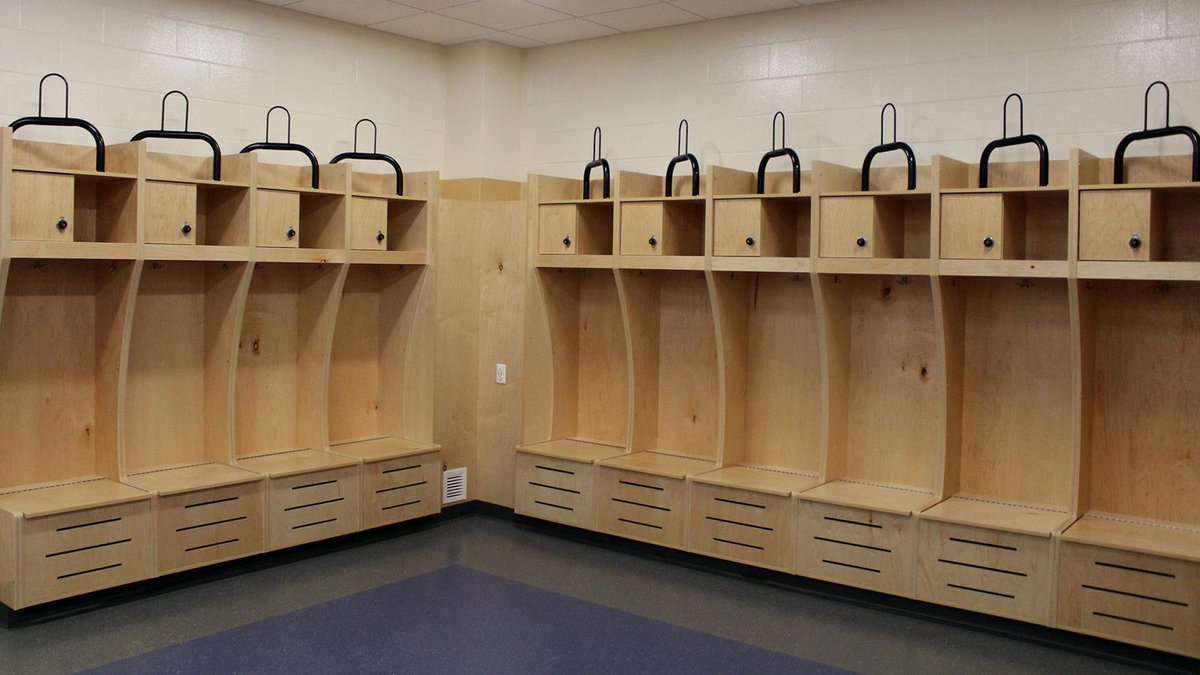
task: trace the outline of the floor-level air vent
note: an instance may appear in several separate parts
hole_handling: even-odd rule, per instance
[[[451,469],[443,472],[443,504],[449,504],[465,500],[467,497],[467,468],[461,468]]]

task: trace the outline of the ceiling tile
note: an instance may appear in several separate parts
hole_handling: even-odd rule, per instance
[[[499,31],[498,32],[490,33],[478,38],[474,38],[463,42],[482,40],[487,40],[523,49],[545,45],[542,42],[510,33]]]
[[[420,10],[386,0],[356,0],[350,3],[343,0],[301,0],[297,2],[291,2],[285,6],[290,9],[360,25],[372,24],[395,19],[419,13]]]
[[[674,0],[670,3],[677,7],[706,18],[711,19],[742,15],[788,8],[796,8],[797,4],[792,0],[740,0],[733,2],[726,0]]]
[[[513,30],[512,33],[550,44],[594,38],[618,33],[615,30],[583,19],[567,19],[569,20],[555,22]]]
[[[654,4],[662,0],[530,0],[531,2],[575,16],[579,17],[620,10]]]
[[[566,14],[523,0],[479,0],[467,4],[453,7],[437,12],[441,14],[501,31],[570,18]]]
[[[491,32],[486,28],[452,18],[430,13],[426,13],[371,25],[372,28],[396,34],[436,43],[445,43],[479,36]]]
[[[698,16],[667,4],[657,4],[600,14],[588,18],[590,20],[623,32],[629,32],[687,23],[703,20]]]
[[[434,11],[457,5],[467,4],[473,0],[396,0],[399,4],[403,4],[427,11]]]

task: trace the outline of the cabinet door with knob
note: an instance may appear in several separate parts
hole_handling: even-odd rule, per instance
[[[621,237],[620,252],[624,255],[664,255],[664,204],[657,202],[622,204]]]
[[[376,250],[387,250],[387,237],[388,205],[386,200],[374,198],[354,197],[352,201],[352,222],[351,249]]]
[[[1079,259],[1084,260],[1107,261],[1148,261],[1160,259],[1161,239],[1158,230],[1162,219],[1151,189],[1128,189],[1123,190],[1087,190],[1080,193],[1080,212]]]
[[[12,235],[13,240],[74,241],[74,177],[66,175],[18,171],[13,173]]]
[[[578,248],[577,237],[578,208],[573,204],[546,204],[538,207],[539,229],[539,254],[575,254]]]
[[[158,181],[146,181],[146,191],[145,240],[149,243],[182,244],[197,244],[197,189],[195,185]]]
[[[820,253],[821,257],[846,258],[899,258],[903,255],[904,206],[902,201],[866,195],[832,197],[822,199],[820,209]]]
[[[981,194],[948,194],[942,196],[941,257],[948,259],[972,259],[989,260],[1018,259],[1023,257],[1023,239],[1024,232],[1023,203],[1019,198],[996,193]]]
[[[755,256],[768,255],[763,252],[762,229],[764,210],[761,200],[751,199],[717,200],[714,205],[714,256]]]
[[[258,246],[299,248],[299,219],[300,201],[298,193],[278,190],[259,190],[257,196],[256,242]]]

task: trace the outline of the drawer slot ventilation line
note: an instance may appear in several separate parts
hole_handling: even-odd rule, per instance
[[[557,473],[568,475],[575,475],[577,474],[573,471],[568,470],[540,465],[535,465],[535,468],[541,470]]]
[[[706,519],[712,521],[765,531],[770,532],[774,532],[774,528],[735,521],[733,520],[725,519],[712,516],[707,516]]]
[[[317,502],[289,507],[284,508],[284,512],[288,512],[303,509],[340,502],[345,500],[341,497]]]
[[[613,497],[612,501],[628,505],[644,508],[670,513],[670,508],[644,504],[632,501]]]
[[[297,530],[329,523],[335,522],[339,519],[335,517],[327,519],[310,523],[293,526],[290,528],[293,530]]]
[[[1101,612],[1094,611],[1091,613],[1095,616],[1120,621],[1170,631],[1175,629],[1171,626],[1163,625],[1136,619],[1128,618]]]
[[[385,470],[381,472],[381,475],[385,475],[398,472],[407,471],[415,469],[418,469],[422,466],[418,464],[417,465],[413,465]]]
[[[714,537],[713,541],[722,543],[756,550],[761,551],[765,551],[764,547],[720,538]]]
[[[1176,574],[1170,573],[1162,572],[1116,564],[1099,561],[1095,561],[1094,565],[1101,567],[1116,569],[1174,579],[1176,578]]]
[[[1003,569],[994,567],[938,558],[939,563],[964,567],[1015,576],[1023,577],[1027,577],[1028,573]]]
[[[952,583],[946,583],[947,587],[972,592],[997,597],[1002,597],[1008,599],[1015,599],[1014,595],[993,591],[986,590]]]
[[[215,526],[246,520],[248,516],[240,516],[211,522],[177,528],[176,532],[182,532],[209,527]]]
[[[824,559],[821,561],[827,564],[869,572],[878,574],[882,573],[881,570],[853,564],[840,562],[832,560]]]
[[[759,509],[766,509],[765,505],[756,504],[752,503],[729,499],[728,498],[714,497],[714,501],[724,503],[742,506]]]
[[[1184,602],[1135,593],[1100,587],[1088,584],[1082,584],[1081,588],[1089,590],[1145,600],[1186,608],[1189,607],[1189,603]]]
[[[124,518],[119,517],[106,519],[57,528],[55,532],[61,532],[112,523],[119,522]]]
[[[892,553],[892,550],[887,548],[852,542],[848,542],[819,536],[814,536],[813,539],[819,541],[835,544],[871,550],[886,553]]]
[[[185,549],[185,553],[188,553],[215,547],[227,544],[236,543],[240,541],[240,538],[232,538],[234,539],[229,539],[212,543],[200,545],[188,548]]]
[[[388,492],[416,487],[427,484],[427,481],[421,481],[419,482],[381,489],[376,491],[376,494],[382,494]]]
[[[237,501],[241,498],[236,496],[234,497],[229,497],[191,504],[184,505],[184,509],[189,509],[202,507]]]
[[[327,485],[336,483],[338,481],[336,479],[327,480],[315,483],[300,485],[291,487],[292,491],[305,489]]]
[[[121,567],[124,563],[115,563],[108,565],[99,567],[66,574],[57,576],[56,579],[61,580],[84,575]]]
[[[619,480],[619,483],[624,485],[659,491],[664,491],[663,487],[628,481],[624,480]]]
[[[578,495],[582,495],[581,491],[536,482],[530,481],[529,485],[543,488],[558,491]]]
[[[644,527],[651,528],[658,530],[662,530],[664,528],[661,526],[655,525],[623,518],[618,518],[617,520],[625,523],[632,524]]]
[[[543,501],[539,500],[534,500],[534,503],[540,505],[557,509],[574,512],[573,508],[561,505]]]
[[[877,529],[882,529],[883,525],[872,523],[868,523],[852,520],[827,516],[823,516],[824,520],[846,524]]]
[[[989,548],[999,549],[1016,552],[1018,548],[1011,546],[958,538],[959,537],[948,537],[949,541],[971,545]]]
[[[381,507],[381,511],[385,511],[393,509],[398,508],[415,505],[421,503],[421,500],[414,500],[412,501],[406,502],[385,507]]]
[[[132,541],[131,537],[119,540],[72,549],[46,554],[45,559],[66,555],[102,548],[128,543]]]

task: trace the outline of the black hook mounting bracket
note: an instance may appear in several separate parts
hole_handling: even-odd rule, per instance
[[[131,137],[131,142],[152,138],[183,140],[200,140],[209,145],[213,154],[213,181],[220,181],[221,171],[221,152],[218,142],[211,135],[201,132],[189,131],[190,101],[186,94],[178,90],[172,90],[163,95],[159,130],[144,130]],[[175,93],[184,99],[184,107],[183,130],[167,130],[165,126],[165,116],[167,99]]]
[[[671,197],[673,189],[673,175],[676,164],[686,162],[690,163],[692,178],[692,196],[698,196],[700,192],[699,162],[695,156],[688,151],[690,131],[690,126],[687,120],[682,119],[677,132],[677,154],[668,165],[665,181],[665,197]]]
[[[304,145],[291,143],[291,118],[290,111],[285,107],[277,105],[269,109],[266,115],[266,127],[265,138],[263,142],[252,143],[246,146],[240,151],[242,154],[259,150],[289,151],[303,153],[311,164],[311,185],[313,189],[319,189],[319,172],[318,161],[314,153]],[[280,143],[270,141],[271,114],[278,109],[285,113],[287,120],[287,129],[286,142]]]
[[[907,163],[907,190],[916,190],[916,166],[915,155],[911,147],[906,143],[897,141],[897,112],[894,104],[889,102],[883,106],[880,115],[880,144],[872,148],[865,156],[861,173],[861,190],[866,193],[870,188],[870,173],[871,165],[876,155],[894,151],[901,151],[905,155]],[[886,112],[889,107],[893,110],[893,141],[889,143],[884,143],[884,119]]]
[[[609,199],[611,192],[611,179],[609,162],[601,157],[602,153],[602,127],[596,126],[593,135],[592,160],[586,165],[583,178],[583,199],[587,200],[591,198],[590,174],[593,169],[598,167],[602,169],[602,199]]]
[[[403,196],[403,185],[404,181],[402,168],[398,162],[389,155],[378,152],[378,128],[375,122],[368,118],[364,118],[355,123],[354,134],[353,151],[341,153],[333,158],[330,163],[335,164],[345,160],[381,161],[390,165],[396,173],[396,190],[398,196]],[[371,152],[358,152],[359,126],[365,122],[370,124],[373,130],[373,148]]]
[[[765,177],[768,164],[772,159],[785,156],[790,159],[792,170],[792,190],[793,194],[801,192],[801,169],[799,157],[795,151],[786,146],[786,117],[782,111],[777,111],[772,120],[772,150],[765,154],[760,161],[757,174],[757,194],[765,194]],[[776,131],[779,127],[778,142]],[[777,120],[780,124],[776,124]]]
[[[1155,81],[1148,86],[1144,95],[1144,130],[1127,134],[1118,144],[1114,160],[1114,184],[1124,184],[1124,160],[1127,149],[1133,142],[1173,136],[1185,136],[1192,144],[1192,182],[1200,181],[1200,135],[1190,126],[1170,126],[1170,88],[1164,81]],[[1165,123],[1163,127],[1150,129],[1148,125],[1149,93],[1157,85],[1162,85],[1165,93]]]
[[[988,188],[988,169],[991,153],[998,148],[1029,144],[1035,145],[1039,153],[1039,186],[1046,187],[1049,182],[1049,154],[1047,145],[1043,138],[1037,135],[1024,133],[1023,98],[1017,93],[1012,93],[1005,99],[1003,110],[1004,119],[1002,129],[1002,138],[990,142],[982,152],[979,168],[979,188]],[[1017,136],[1009,137],[1007,133],[1008,107],[1010,101],[1015,98],[1019,104],[1019,130]]]
[[[96,172],[105,172],[105,144],[102,136],[95,126],[86,120],[69,117],[69,84],[65,77],[58,73],[49,73],[41,78],[39,83],[38,112],[37,116],[29,116],[20,118],[11,123],[10,127],[15,131],[23,127],[32,126],[75,127],[85,130],[92,136],[96,149]],[[60,117],[43,116],[43,101],[44,87],[46,80],[53,77],[58,78],[64,84],[64,115]]]

